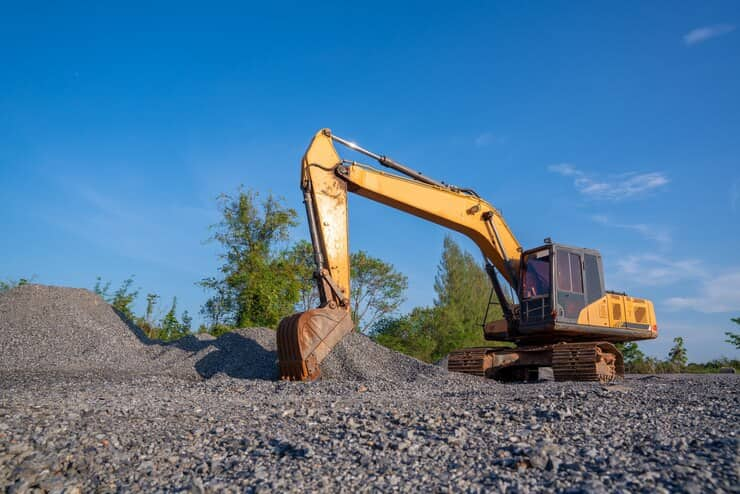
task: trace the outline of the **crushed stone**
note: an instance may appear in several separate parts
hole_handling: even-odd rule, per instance
[[[376,381],[399,382],[413,382],[420,378],[448,375],[447,371],[440,367],[426,363],[381,346],[368,337],[360,333],[352,332],[342,339],[322,363],[321,367],[323,379],[337,381]]]
[[[242,379],[277,380],[278,376],[275,330],[267,328],[241,328],[216,338],[210,335],[192,335],[170,343],[151,340],[136,326],[115,310],[98,295],[83,289],[30,284],[0,294],[0,372],[79,374],[109,374],[166,375],[189,379],[207,379],[219,375]],[[428,364],[383,347],[360,333],[352,333],[339,343],[322,364],[322,379],[332,381],[363,381],[408,382],[448,374],[444,368]]]

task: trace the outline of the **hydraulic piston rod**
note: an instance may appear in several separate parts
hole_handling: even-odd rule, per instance
[[[333,140],[349,148],[374,159],[384,166],[395,170],[418,181],[444,188],[449,188],[449,186],[441,182],[439,182],[425,176],[419,172],[411,169],[385,156],[377,154],[365,149],[354,143],[332,134],[328,135]]]

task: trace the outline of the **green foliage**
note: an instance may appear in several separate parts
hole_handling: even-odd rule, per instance
[[[202,279],[199,285],[214,294],[204,303],[199,312],[209,321],[209,327],[224,326],[228,326],[227,321],[231,316],[235,301],[230,287],[222,280],[213,277]]]
[[[175,296],[170,309],[162,320],[160,326],[158,333],[158,339],[165,341],[172,341],[190,334],[192,320],[186,310],[182,316],[182,322],[177,319],[176,312],[177,300]]]
[[[625,371],[628,373],[639,373],[637,369],[645,368],[649,364],[645,355],[639,348],[636,342],[628,342],[624,343],[618,343],[615,345],[622,354],[624,359]]]
[[[437,326],[435,322],[436,312],[433,308],[420,308],[416,307],[410,314],[397,318],[381,318],[372,328],[370,334],[379,344],[427,362],[432,362],[438,343],[436,339],[437,335]]]
[[[33,277],[29,279],[25,278],[21,278],[17,280],[10,279],[6,281],[0,281],[0,293],[4,292],[17,287],[29,284],[33,281]]]
[[[222,257],[221,278],[205,278],[199,285],[215,293],[204,306],[201,312],[209,318],[211,325],[262,326],[275,327],[281,318],[292,311],[299,297],[299,285],[285,251],[280,249],[282,243],[288,240],[289,229],[297,224],[295,210],[286,207],[271,195],[258,204],[257,192],[240,190],[236,196],[224,195],[219,197],[222,216],[221,222],[214,226],[212,239],[220,243],[223,249]]]
[[[712,360],[706,363],[701,364],[695,363],[689,363],[686,368],[686,372],[693,373],[718,373],[723,368],[734,368],[736,373],[740,373],[740,360],[733,359],[733,360],[723,357],[723,358]]]
[[[733,345],[736,349],[740,349],[740,333],[734,333],[729,331],[724,334],[728,337],[725,341]],[[732,318],[731,321],[735,323],[740,325],[740,317],[736,318]]]
[[[396,311],[404,300],[404,293],[408,284],[406,276],[396,271],[392,265],[369,255],[363,251],[350,253],[351,302],[352,317],[357,331],[368,332],[374,323]],[[300,297],[296,309],[303,312],[319,305],[319,297],[314,276],[315,264],[312,245],[308,241],[301,240],[292,246],[286,253],[286,259],[293,267],[293,272],[299,287]]]
[[[132,275],[121,283],[118,289],[110,293],[111,281],[103,281],[101,277],[97,277],[92,291],[100,296],[123,316],[138,326],[149,338],[170,341],[183,337],[191,333],[192,319],[185,310],[182,315],[182,322],[176,318],[176,298],[174,299],[171,308],[161,320],[157,322],[154,315],[160,296],[149,292],[146,297],[147,303],[144,316],[136,316],[133,311],[133,305],[139,294],[139,289],[133,290],[134,276]]]
[[[111,282],[103,282],[100,276],[96,278],[96,282],[94,286],[93,291],[107,302],[130,321],[135,321],[132,306],[139,293],[139,289],[131,289],[134,282],[134,275],[124,280],[116,291],[110,294],[110,290]]]
[[[407,315],[396,319],[383,318],[372,327],[371,335],[380,344],[428,362],[433,362],[447,355],[451,350],[476,346],[512,346],[507,343],[486,341],[483,336],[482,324],[490,294],[491,285],[486,272],[469,253],[464,251],[448,236],[444,242],[442,257],[435,281],[436,300],[433,308],[417,308]],[[489,312],[489,320],[502,317],[500,307],[492,306]]]
[[[371,327],[377,320],[396,311],[405,299],[404,293],[408,285],[408,281],[406,276],[396,271],[392,265],[369,255],[363,251],[350,254],[351,301],[353,322],[358,331],[364,331]]]
[[[687,362],[687,357],[686,350],[684,346],[684,342],[682,337],[675,337],[673,340],[674,344],[669,353],[669,362],[681,368],[686,366]]]
[[[463,251],[451,237],[447,236],[444,241],[442,258],[439,264],[434,287],[437,297],[435,301],[437,340],[437,346],[433,354],[434,360],[443,357],[455,349],[478,346],[491,346],[483,337],[482,323],[489,300],[491,288],[490,281],[485,271],[470,253]],[[489,319],[502,318],[500,306],[492,306],[489,312]]]
[[[146,297],[147,303],[145,315],[145,320],[149,322],[153,321],[153,315],[154,309],[160,298],[158,294],[150,293]]]
[[[315,264],[313,248],[310,242],[303,240],[299,240],[287,251],[286,256],[288,261],[294,268],[294,274],[298,282],[299,288],[299,300],[295,310],[302,312],[319,306],[319,296],[314,273],[316,268]]]
[[[626,372],[640,374],[675,373],[685,372],[692,373],[717,373],[722,368],[730,367],[740,373],[740,361],[723,358],[717,359],[704,363],[686,363],[686,351],[683,338],[676,337],[667,359],[663,360],[652,357],[646,357],[639,349],[636,343],[616,344],[624,356]]]

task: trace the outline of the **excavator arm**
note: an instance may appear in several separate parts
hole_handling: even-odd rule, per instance
[[[293,380],[312,380],[319,377],[321,362],[336,344],[353,329],[350,311],[350,274],[348,235],[347,193],[351,192],[459,232],[473,240],[480,249],[489,264],[517,291],[521,247],[497,209],[470,190],[462,189],[430,179],[384,156],[375,154],[332,134],[327,128],[315,135],[302,160],[301,183],[313,247],[317,281],[321,303],[319,308],[290,316],[282,321],[278,329],[278,351],[281,378]],[[338,155],[334,141],[375,159],[381,165],[404,175],[384,172],[353,161],[345,161]],[[497,294],[506,314],[511,311],[498,286]]]

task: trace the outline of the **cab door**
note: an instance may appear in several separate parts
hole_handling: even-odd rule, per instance
[[[586,305],[583,276],[583,253],[558,247],[555,251],[555,287],[556,299],[555,304],[558,321],[577,323],[579,315]]]

